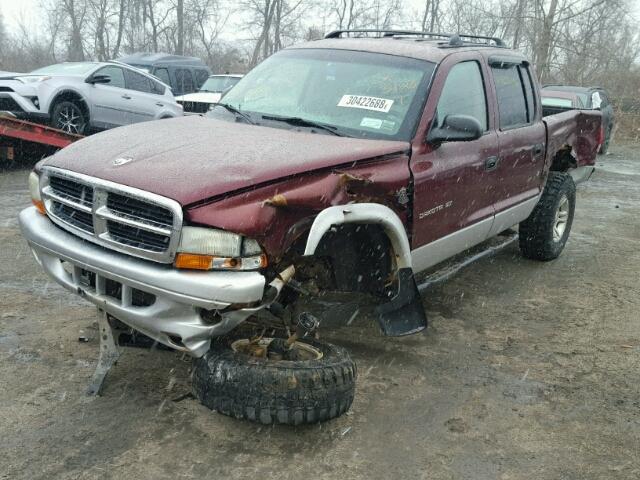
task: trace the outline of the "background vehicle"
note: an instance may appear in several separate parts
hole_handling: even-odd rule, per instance
[[[186,94],[198,91],[207,79],[211,73],[210,69],[198,58],[160,53],[136,53],[118,59],[119,62],[125,63],[136,67],[142,69],[155,76],[163,82],[171,87],[173,94],[177,96]]]
[[[175,117],[183,114],[181,106],[176,103],[168,87],[150,75],[125,65],[107,62],[79,62],[53,65],[26,74],[0,79],[0,110],[9,111],[19,118],[47,123],[53,127],[69,133],[84,134],[90,129],[104,129],[151,120]]]
[[[202,114],[207,112],[213,104],[219,101],[223,93],[227,91],[237,84],[244,75],[238,74],[225,74],[223,75],[211,75],[208,79],[197,92],[176,97],[176,101],[183,106],[185,112]]]
[[[29,179],[34,206],[19,214],[22,231],[43,268],[59,283],[101,308],[101,362],[95,378],[98,385],[116,353],[108,332],[118,331],[119,321],[164,344],[197,357],[193,379],[194,393],[205,405],[225,414],[266,423],[311,423],[339,416],[349,408],[354,397],[356,369],[346,350],[312,338],[324,315],[316,310],[319,299],[325,308],[330,294],[347,292],[367,295],[384,335],[405,335],[422,331],[428,324],[414,275],[519,224],[519,247],[526,258],[545,261],[559,257],[568,239],[575,210],[575,179],[582,179],[593,171],[601,120],[600,111],[572,110],[542,118],[538,85],[531,65],[522,54],[505,48],[499,39],[418,32],[339,31],[322,40],[286,49],[259,64],[204,117],[192,116],[114,131],[78,142],[38,164]],[[131,143],[131,138],[145,138],[145,143]],[[343,38],[355,34],[374,38]]]
[[[602,87],[584,87],[561,85],[545,85],[541,90],[542,104],[549,109],[559,111],[569,108],[576,108],[595,109],[602,112],[603,143],[600,149],[600,153],[604,154],[608,150],[615,124],[614,110],[607,92]]]

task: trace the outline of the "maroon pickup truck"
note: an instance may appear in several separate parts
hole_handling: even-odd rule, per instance
[[[240,81],[206,117],[190,117],[140,124],[108,131],[77,142],[38,164],[29,179],[34,206],[20,213],[21,228],[40,265],[58,282],[98,306],[102,350],[90,392],[96,393],[118,354],[117,339],[122,332],[140,332],[160,343],[194,356],[193,393],[207,406],[221,413],[264,423],[300,424],[328,420],[349,410],[355,391],[356,366],[343,348],[317,340],[318,317],[301,307],[330,292],[356,292],[371,299],[381,331],[388,336],[420,332],[427,324],[414,275],[517,225],[522,255],[542,262],[558,257],[567,242],[575,210],[575,184],[591,175],[599,144],[600,112],[575,110],[544,117],[535,72],[526,58],[492,38],[410,32],[340,31],[316,41],[283,50],[264,61]]]

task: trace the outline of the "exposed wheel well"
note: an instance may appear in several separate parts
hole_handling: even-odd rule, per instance
[[[576,160],[572,154],[572,146],[566,145],[561,149],[557,151],[553,159],[550,169],[552,171],[562,172],[566,172],[578,166]]]
[[[51,115],[56,105],[62,101],[70,101],[77,104],[79,106],[86,118],[89,121],[90,115],[89,107],[81,95],[74,91],[70,90],[65,90],[57,94],[51,102],[49,112]]]
[[[314,284],[312,289],[370,293],[382,296],[387,285],[391,282],[392,274],[395,270],[394,257],[389,239],[381,226],[374,224],[345,224],[335,226],[325,233],[312,256],[302,256],[307,236],[302,236],[292,247],[281,264],[293,262],[296,266],[296,279],[301,282]]]

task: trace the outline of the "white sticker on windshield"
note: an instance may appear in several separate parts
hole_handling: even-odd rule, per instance
[[[382,119],[371,118],[369,117],[365,117],[360,121],[360,126],[363,127],[375,129],[379,129],[381,128],[383,123]]]
[[[393,100],[367,96],[349,95],[344,95],[336,106],[342,107],[363,109],[388,113],[394,102]]]

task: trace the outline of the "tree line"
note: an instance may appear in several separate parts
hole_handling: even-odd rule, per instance
[[[394,28],[443,32],[455,32],[501,37],[510,46],[521,50],[532,58],[541,81],[589,85],[602,85],[610,90],[622,108],[637,108],[640,89],[640,30],[629,0],[423,0],[422,4],[397,0],[184,0],[42,0],[38,12],[39,28],[33,29],[20,22],[7,28],[0,13],[0,70],[24,71],[60,61],[105,60],[138,51],[167,52],[201,57],[215,72],[246,71],[276,51],[300,41],[317,39],[333,29]]]

